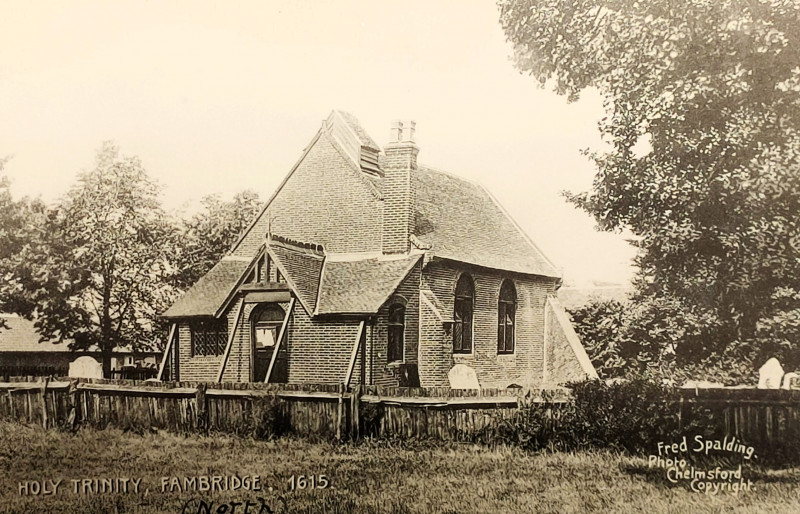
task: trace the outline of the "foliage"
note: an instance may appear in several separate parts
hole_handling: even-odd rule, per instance
[[[26,299],[18,294],[19,284],[13,280],[17,258],[29,243],[30,236],[35,229],[43,224],[45,217],[45,207],[41,201],[24,198],[20,200],[13,200],[10,189],[10,181],[5,177],[0,177],[0,279],[0,312],[8,313],[12,312],[27,311],[34,307]],[[7,159],[0,159],[0,170],[1,172]],[[3,319],[0,317],[0,331],[3,327]]]
[[[9,270],[9,281],[3,286],[16,300],[13,310],[36,319],[35,326],[43,339],[72,340],[71,349],[82,351],[94,346],[102,351],[104,375],[110,372],[110,352],[119,346],[152,347],[158,335],[157,317],[174,298],[174,289],[165,282],[171,272],[169,242],[173,229],[165,218],[158,199],[158,186],[149,178],[138,158],[120,156],[118,146],[106,141],[98,153],[95,168],[80,174],[78,181],[55,207],[47,210],[42,223],[26,228],[24,243],[17,254],[3,261]]]
[[[617,336],[623,322],[623,316],[628,308],[626,304],[615,300],[592,300],[586,304],[569,311],[573,326],[594,366],[599,376],[604,379],[622,376],[626,370],[626,358],[630,356],[623,357],[624,348],[620,348]]]
[[[800,341],[792,327],[800,307],[800,234],[800,70],[800,5],[794,0],[693,0],[677,3],[667,0],[500,0],[501,24],[514,47],[517,68],[574,100],[585,89],[597,89],[603,95],[606,115],[598,124],[609,150],[587,153],[598,169],[591,192],[567,195],[570,201],[593,215],[602,230],[630,230],[639,249],[635,301],[640,305],[626,326],[627,337],[644,345],[639,368],[695,364],[703,360],[720,363],[730,349],[760,359],[766,348],[786,357],[800,353]]]
[[[258,439],[272,439],[289,431],[289,426],[287,409],[288,405],[275,394],[269,396],[257,398],[252,400],[252,427],[248,429],[249,434]]]
[[[657,441],[666,441],[678,435],[678,396],[675,390],[650,380],[636,379],[608,384],[600,380],[592,380],[571,384],[573,399],[567,402],[553,400],[545,395],[541,401],[532,401],[525,404],[513,418],[502,424],[498,434],[499,439],[519,446],[530,451],[546,449],[565,451],[592,449],[610,449],[634,452],[646,452],[657,446]]]
[[[245,228],[247,228],[262,207],[258,194],[252,191],[247,190],[237,194],[230,202],[223,201],[216,195],[207,196],[202,199],[203,210],[181,223],[180,239],[175,246],[175,257],[177,272],[173,279],[176,286],[184,289],[189,287],[210,270],[231,247]]]

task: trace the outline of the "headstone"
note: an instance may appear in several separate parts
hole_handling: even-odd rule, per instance
[[[759,378],[758,389],[779,389],[781,385],[781,381],[785,372],[777,359],[773,357],[768,360],[759,370]]]
[[[795,372],[786,373],[783,377],[782,384],[782,389],[793,389],[793,380],[796,384],[798,376],[800,378],[800,374]]]
[[[475,370],[472,368],[463,364],[456,364],[448,373],[448,377],[451,389],[480,389],[480,387]]]
[[[69,376],[76,378],[103,378],[102,368],[102,364],[92,357],[88,356],[80,356],[70,363],[69,370]]]

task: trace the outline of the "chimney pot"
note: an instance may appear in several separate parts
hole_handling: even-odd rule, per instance
[[[390,132],[390,142],[398,142],[402,141],[403,135],[403,124],[400,120],[396,120],[392,122]]]
[[[415,142],[415,128],[416,124],[415,121],[409,121],[407,125],[404,126],[404,141],[411,142]]]

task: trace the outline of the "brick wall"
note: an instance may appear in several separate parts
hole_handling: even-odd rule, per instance
[[[385,386],[399,386],[398,366],[387,364],[388,348],[388,310],[396,302],[405,303],[404,352],[404,363],[418,364],[419,330],[419,287],[421,276],[421,262],[411,270],[406,278],[398,287],[396,292],[379,310],[374,320],[373,329],[370,334],[371,340],[371,384]]]
[[[331,140],[324,130],[297,168],[275,197],[268,210],[261,215],[255,225],[234,251],[235,255],[251,257],[264,240],[268,227],[273,233],[304,241],[322,244],[328,252],[348,252],[379,251],[381,247],[381,202],[370,189],[362,174]]]
[[[288,329],[287,341],[288,363],[288,383],[341,383],[345,379],[350,357],[358,332],[360,320],[328,320],[322,321],[311,319],[299,303],[297,303]],[[357,360],[351,383],[356,384],[360,379],[361,363]]]
[[[461,273],[466,271],[473,278],[475,286],[473,325],[473,354],[452,354],[453,364],[464,364],[474,368],[482,387],[504,387],[512,383],[521,385],[540,384],[543,378],[544,324],[544,309],[547,295],[555,292],[555,280],[543,277],[535,277],[497,272],[475,268],[461,268],[453,264],[433,261],[424,269],[422,282],[423,288],[430,289],[440,303],[443,316],[452,320],[455,285]],[[513,280],[517,293],[515,352],[510,355],[497,355],[497,313],[499,293],[502,282],[505,278]],[[432,373],[428,378],[432,383],[441,382],[440,370],[428,370]],[[427,326],[423,330],[432,334],[436,342],[440,335],[436,326]],[[446,335],[452,353],[452,333]],[[437,349],[429,344],[425,350],[435,353]]]
[[[445,315],[438,307],[436,299],[432,292],[424,289],[420,294],[420,322],[419,349],[418,353],[420,382],[421,387],[430,387],[449,386],[448,371],[453,367],[452,336],[445,329],[444,321]]]

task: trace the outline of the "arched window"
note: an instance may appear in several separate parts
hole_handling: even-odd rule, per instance
[[[471,277],[466,273],[461,275],[457,283],[455,292],[454,307],[453,344],[453,353],[472,353],[473,325],[474,283]]]
[[[266,304],[255,308],[251,315],[252,334],[255,350],[271,348],[275,346],[279,332],[285,316],[284,310],[277,305],[271,304]]]
[[[389,308],[388,325],[388,343],[387,362],[392,362],[403,361],[404,355],[404,336],[405,306],[401,304],[394,304]]]
[[[510,354],[514,352],[515,338],[516,291],[512,281],[506,279],[501,285],[498,303],[498,354]]]

